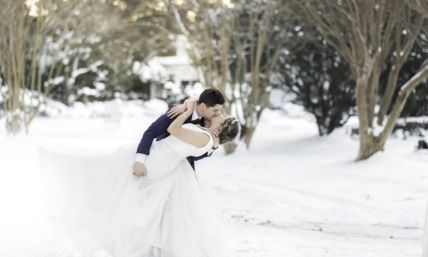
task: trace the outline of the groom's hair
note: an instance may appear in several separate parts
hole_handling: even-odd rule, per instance
[[[220,105],[224,105],[225,101],[223,94],[218,90],[213,88],[208,88],[210,89],[206,89],[200,94],[199,99],[197,103],[199,104],[203,103],[208,107],[212,107],[218,104]]]

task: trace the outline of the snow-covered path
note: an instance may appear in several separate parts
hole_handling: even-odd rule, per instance
[[[416,138],[405,140],[393,139],[388,143],[385,153],[379,154],[367,161],[358,163],[352,161],[356,154],[358,142],[346,135],[343,128],[327,138],[317,138],[314,123],[306,116],[290,116],[276,111],[265,113],[261,124],[256,133],[252,149],[247,152],[241,145],[236,155],[224,156],[222,152],[215,153],[213,157],[197,163],[198,176],[203,189],[229,228],[230,244],[235,257],[320,257],[324,256],[341,257],[420,257],[422,250],[422,240],[425,212],[428,199],[428,153],[415,151]],[[108,125],[101,119],[37,119],[32,128],[30,136],[10,139],[4,137],[4,131],[0,130],[0,201],[2,210],[0,216],[0,257],[51,257],[69,256],[102,257],[103,253],[94,249],[81,234],[65,229],[58,220],[47,220],[43,218],[43,199],[38,194],[40,178],[36,165],[37,147],[54,149],[67,148],[70,153],[83,150],[99,154],[139,140],[142,132],[154,117],[146,114],[142,120],[123,119],[120,126]],[[80,237],[82,244],[74,245],[67,237]]]
[[[222,157],[209,161],[217,163],[213,166],[228,168],[219,170],[210,168],[208,161],[201,164],[200,172],[205,188],[213,187],[223,202],[222,211],[234,229],[234,245],[238,256],[415,256],[421,256],[424,213],[428,196],[428,153],[416,153],[413,148],[415,141],[392,140],[388,146],[391,150],[362,163],[353,162],[358,142],[347,137],[340,131],[328,138],[304,137],[287,135],[306,127],[300,124],[288,131],[280,127],[285,125],[264,124],[259,128],[264,134],[273,136],[258,140],[251,152],[240,152],[238,156]],[[282,143],[275,143],[275,134]],[[263,137],[259,131],[258,138]],[[268,120],[278,120],[272,117]]]

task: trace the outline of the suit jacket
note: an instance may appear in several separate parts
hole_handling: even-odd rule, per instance
[[[170,135],[167,131],[167,129],[174,119],[170,119],[165,113],[152,123],[144,133],[140,142],[137,149],[137,153],[149,155],[150,153],[150,148],[152,144],[155,137],[157,141],[164,139]],[[195,161],[208,157],[208,152],[203,155],[198,157],[187,157],[187,159],[194,171],[195,169]],[[192,123],[190,116],[184,123]]]

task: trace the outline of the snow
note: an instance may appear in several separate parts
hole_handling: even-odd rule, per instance
[[[422,256],[427,256],[428,254],[428,229],[425,229],[423,243],[423,249],[422,253],[423,252]],[[424,227],[427,228],[428,228],[428,204],[427,206],[426,216],[425,219],[425,223]]]
[[[191,65],[191,60],[186,56],[179,55],[181,56],[176,55],[178,56],[172,56],[158,57],[154,57],[154,59],[162,65],[167,66],[186,66]]]
[[[87,87],[83,87],[83,88],[78,90],[77,93],[79,95],[93,96],[98,97],[100,96],[100,92],[96,89],[94,89]]]
[[[407,117],[398,119],[397,122],[398,123],[403,125],[408,122],[423,123],[428,123],[428,116],[422,116],[418,117]]]
[[[405,140],[391,137],[386,146],[385,152],[377,154],[367,161],[354,163],[358,148],[358,140],[351,138],[346,132],[350,126],[354,126],[355,119],[328,137],[318,137],[314,119],[299,106],[288,104],[281,110],[264,112],[249,152],[241,143],[234,155],[226,156],[220,149],[211,157],[198,162],[197,169],[200,182],[205,194],[229,229],[230,244],[234,257],[302,257],[306,256],[359,257],[419,257],[422,253],[422,245],[428,197],[428,151],[415,151],[417,137],[410,137]],[[68,107],[48,102],[47,110],[52,109],[50,117],[39,117],[35,119],[28,136],[5,137],[4,119],[0,119],[0,204],[0,256],[9,257],[41,256],[45,257],[76,256],[106,257],[105,253],[96,247],[83,232],[65,226],[59,219],[45,216],[46,199],[43,190],[42,171],[38,167],[37,157],[40,149],[71,155],[102,156],[125,145],[138,144],[144,130],[157,116],[166,110],[166,104],[158,99],[143,103],[137,101],[125,102],[117,100],[104,103],[80,104]]]

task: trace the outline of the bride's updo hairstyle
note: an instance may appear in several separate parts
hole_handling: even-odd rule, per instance
[[[231,141],[238,135],[240,127],[239,123],[237,119],[233,117],[228,117],[230,118],[226,118],[226,119],[221,126],[221,131],[219,135],[219,143],[222,144],[226,143]]]

